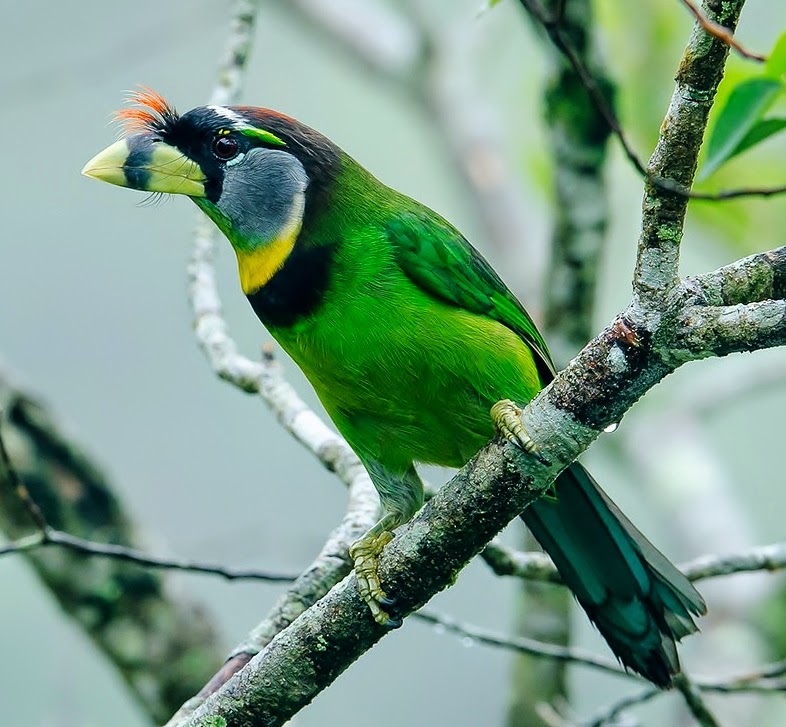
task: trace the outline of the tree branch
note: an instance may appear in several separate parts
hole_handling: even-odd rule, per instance
[[[711,356],[722,356],[736,352],[760,350],[786,344],[786,300],[766,300],[727,306],[701,306],[689,307],[683,312],[681,329],[675,337],[672,355],[682,360],[697,360]]]
[[[718,306],[732,306],[736,304],[786,298],[786,245],[771,251],[754,254],[723,267],[713,272],[689,278],[687,284],[695,287],[697,293],[707,305]]]
[[[679,568],[689,580],[694,581],[746,572],[767,571],[773,572],[786,569],[786,541],[769,545],[755,547],[744,551],[726,555],[705,555],[681,564]],[[558,584],[562,582],[559,574],[548,556],[543,553],[514,551],[492,543],[484,551],[484,558],[496,575],[511,576],[529,580],[537,580]]]

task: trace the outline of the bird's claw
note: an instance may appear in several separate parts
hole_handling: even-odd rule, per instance
[[[522,411],[512,400],[504,399],[495,403],[491,409],[491,418],[499,434],[504,438],[535,458],[540,463],[547,467],[551,466],[550,460],[542,454],[539,447],[529,435],[521,420]]]
[[[397,603],[396,599],[388,597],[382,589],[378,571],[378,557],[384,547],[393,537],[389,530],[378,535],[362,538],[350,546],[349,553],[354,562],[359,594],[367,604],[375,621],[381,625],[391,629],[399,628],[402,624],[402,620],[395,612]]]

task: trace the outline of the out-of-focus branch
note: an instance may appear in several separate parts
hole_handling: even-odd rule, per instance
[[[775,679],[786,672],[786,661],[767,665],[754,671],[721,678],[709,678],[693,679],[692,684],[694,695],[700,691],[727,694],[749,693],[754,692],[776,693],[784,690],[784,685]],[[648,687],[632,695],[626,695],[575,727],[596,727],[632,724],[627,720],[619,723],[616,719],[625,709],[643,704],[665,692],[654,687]],[[574,722],[564,722],[561,727],[574,727]]]
[[[695,581],[740,573],[760,571],[768,571],[772,572],[786,568],[786,543],[777,543],[770,545],[757,547],[743,552],[720,556],[705,555],[682,565],[681,569],[689,579]]]
[[[4,412],[2,434],[10,459],[0,458],[0,528],[10,537],[63,609],[91,638],[120,673],[142,708],[154,719],[162,720],[213,672],[220,660],[220,645],[211,621],[202,608],[172,587],[169,577],[139,567],[138,554],[143,566],[162,565],[165,559],[148,558],[137,551],[140,536],[106,478],[85,452],[61,431],[46,410],[14,385],[4,373],[0,371],[0,407]],[[112,560],[84,557],[88,553],[112,556]],[[20,486],[15,475],[28,495],[27,502],[19,497]],[[47,543],[64,547],[43,549]],[[38,532],[26,536],[33,525]]]
[[[542,659],[586,666],[636,680],[642,680],[638,675],[624,670],[614,661],[577,648],[573,648],[547,642],[543,642],[520,636],[509,636],[500,634],[466,623],[462,623],[448,616],[428,611],[420,611],[412,616],[459,636],[481,644],[501,648]]]
[[[686,706],[700,727],[720,727],[720,724],[706,703],[700,691],[692,681],[684,674],[680,674],[674,681],[675,687],[682,695]]]
[[[723,555],[704,555],[678,566],[690,581],[696,581],[735,574],[762,571],[773,572],[786,569],[786,543],[777,543],[769,545],[755,547],[744,551]],[[490,555],[487,548],[484,558],[497,575],[518,577],[529,580],[538,580],[557,584],[561,582],[558,572],[547,555],[540,553],[520,552],[495,545]]]
[[[709,201],[722,201],[751,196],[769,197],[786,193],[786,184],[770,187],[733,189],[716,192],[698,192],[691,190],[690,185],[662,173],[651,166],[645,166],[627,136],[613,108],[605,96],[602,89],[562,29],[562,12],[549,13],[541,0],[518,0],[528,13],[539,22],[556,47],[570,63],[600,115],[619,142],[627,159],[647,183],[663,192],[669,192],[680,197]],[[728,36],[733,36],[734,27],[728,27],[700,12],[700,20],[696,27],[713,36],[728,48]],[[705,5],[723,21],[727,15],[717,0],[709,0]],[[725,31],[726,35],[707,30],[710,24]],[[566,3],[560,3],[556,7],[562,7]],[[732,10],[728,18],[736,13]]]
[[[624,711],[634,706],[642,705],[660,695],[662,691],[655,687],[649,686],[634,694],[625,696],[609,706],[601,710],[587,720],[574,726],[578,727],[602,727],[606,725],[610,727],[638,727],[638,721],[634,722],[629,720],[618,720]],[[565,722],[563,727],[574,727],[572,723]]]

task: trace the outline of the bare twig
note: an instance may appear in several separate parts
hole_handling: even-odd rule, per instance
[[[602,710],[576,727],[601,727],[605,724],[616,724],[616,719],[625,710],[631,707],[643,704],[662,694],[663,691],[655,687],[649,686],[633,694],[622,698]]]
[[[786,672],[786,660],[766,665],[754,671],[720,678],[693,678],[692,683],[692,691],[691,698],[700,691],[731,694],[750,692],[758,692],[771,693],[784,690],[784,682],[775,680]],[[605,724],[612,724],[617,716],[624,710],[644,703],[665,693],[654,687],[649,687],[634,694],[623,697],[587,720],[581,723],[580,727],[600,727]]]
[[[575,49],[563,30],[560,17],[548,14],[538,0],[520,0],[521,4],[529,14],[539,22],[557,49],[565,56],[599,113],[622,147],[625,155],[642,177],[649,178],[649,172],[628,139],[609,100]]]
[[[114,544],[102,543],[78,537],[47,526],[46,530],[31,536],[17,540],[0,547],[0,556],[28,552],[45,547],[58,546],[83,555],[108,558],[120,561],[132,563],[141,567],[215,575],[228,580],[256,580],[270,582],[292,582],[298,574],[288,573],[280,573],[258,569],[234,568],[202,561],[195,561],[182,558],[164,557],[148,554],[132,548]]]
[[[786,659],[775,663],[765,665],[753,671],[722,678],[696,680],[695,684],[703,690],[717,692],[729,692],[757,691],[762,687],[769,691],[773,690],[784,691],[783,681],[773,681],[777,678],[786,674]]]
[[[301,577],[291,573],[283,573],[253,568],[241,568],[179,558],[157,556],[122,546],[91,541],[49,527],[47,534],[38,533],[10,542],[0,548],[0,556],[24,553],[50,546],[59,546],[86,555],[130,562],[143,567],[214,575],[229,580],[244,580],[272,582],[289,582]],[[760,571],[775,572],[786,568],[786,543],[776,543],[722,556],[704,555],[680,565],[680,570],[692,581]],[[559,574],[548,556],[541,552],[523,552],[504,547],[497,543],[490,543],[482,552],[483,558],[497,576],[511,576],[527,580],[562,584]],[[378,505],[372,485],[368,482],[361,490],[366,501],[364,508]],[[331,551],[332,538],[325,544],[325,551]],[[306,571],[310,572],[315,568],[312,564]],[[359,479],[356,486],[363,484]]]
[[[595,79],[563,31],[560,17],[549,15],[538,0],[519,0],[527,12],[540,23],[555,46],[565,57],[571,65],[597,110],[619,142],[625,155],[631,164],[648,183],[662,191],[669,192],[681,197],[706,201],[723,201],[747,197],[769,197],[786,193],[786,184],[772,187],[743,188],[711,192],[694,191],[681,180],[663,176],[658,170],[646,167],[625,133],[616,113]],[[708,25],[723,29],[727,35],[733,39],[731,30],[709,19],[699,12],[700,17],[697,21],[700,27],[728,45],[727,38],[711,31]],[[681,0],[684,4],[688,5],[688,0]]]
[[[774,196],[778,196],[786,193],[786,185],[779,185],[770,187],[753,187],[725,190],[718,192],[703,192],[691,191],[689,196],[693,199],[700,201],[722,201],[731,200],[749,197],[762,197],[766,198]],[[676,187],[667,187],[667,188],[684,193],[684,189]]]
[[[506,636],[466,623],[462,623],[449,616],[427,611],[420,611],[412,615],[420,620],[437,626],[469,641],[506,649],[515,652],[587,666],[636,680],[642,680],[638,675],[623,670],[616,662],[580,649],[550,644],[518,636]]]
[[[742,56],[748,59],[760,62],[766,62],[767,58],[766,56],[749,51],[740,43],[736,39],[732,31],[710,19],[690,0],[680,0],[685,7],[689,10],[696,20],[704,29],[708,33],[719,39],[731,47]]]

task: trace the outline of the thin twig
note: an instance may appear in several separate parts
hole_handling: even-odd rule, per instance
[[[728,45],[736,51],[742,56],[748,59],[763,63],[767,61],[767,57],[750,51],[737,41],[732,31],[708,18],[701,11],[691,0],[681,0],[682,4],[689,10],[696,20],[704,29],[708,33],[719,39]]]
[[[550,15],[536,0],[520,0],[521,4],[529,14],[539,22],[557,49],[565,56],[605,123],[617,138],[627,158],[642,177],[649,178],[649,173],[644,164],[629,141],[612,106],[579,55],[573,47],[562,29],[559,17]]]
[[[549,644],[521,637],[512,637],[497,633],[466,623],[462,623],[451,617],[429,611],[419,611],[412,616],[469,640],[468,644],[474,642],[530,655],[559,660],[591,667],[617,675],[641,681],[640,676],[631,672],[624,671],[616,662],[580,649]]]
[[[747,197],[769,197],[786,193],[786,185],[767,187],[737,188],[718,192],[697,192],[673,179],[663,177],[649,171],[629,140],[612,106],[561,28],[559,18],[549,15],[536,0],[520,0],[521,5],[539,22],[556,47],[567,59],[599,113],[620,144],[626,157],[639,174],[656,188],[680,196],[703,201],[724,201]],[[706,30],[728,44],[726,37],[710,31],[705,23],[710,23],[730,34],[729,30],[702,16],[702,20],[697,20]],[[687,5],[689,0],[680,0]]]
[[[738,188],[713,193],[711,192],[701,192],[691,191],[688,196],[695,200],[704,201],[723,201],[737,199],[747,197],[768,197],[780,195],[786,193],[786,184],[772,187],[760,187]]]
[[[0,555],[16,554],[53,546],[59,546],[78,553],[133,563],[142,567],[198,573],[219,576],[228,580],[259,580],[269,582],[292,582],[298,575],[293,573],[275,572],[250,568],[234,568],[206,562],[173,557],[167,558],[148,554],[138,550],[119,545],[102,543],[78,537],[47,526],[46,530],[34,535],[11,542],[0,548]]]
[[[610,723],[622,713],[625,709],[643,704],[658,696],[663,694],[664,692],[656,687],[649,686],[636,693],[622,698],[605,708],[576,727],[601,727],[605,724]]]
[[[250,579],[274,582],[290,582],[298,576],[291,573],[277,573],[255,569],[244,569],[230,568],[214,564],[177,558],[167,558],[146,554],[138,550],[124,546],[97,542],[75,536],[54,528],[49,525],[43,513],[28,491],[11,460],[6,447],[2,431],[2,412],[0,412],[0,461],[7,473],[9,482],[37,527],[39,532],[31,536],[25,537],[0,547],[0,556],[22,553],[45,547],[58,546],[87,555],[105,557],[137,564],[144,567],[195,572],[221,576],[229,580]]]
[[[786,674],[786,659],[759,667],[755,670],[727,677],[715,678],[695,679],[694,684],[701,689],[709,691],[729,692],[755,690],[760,684],[769,680],[773,680]]]

